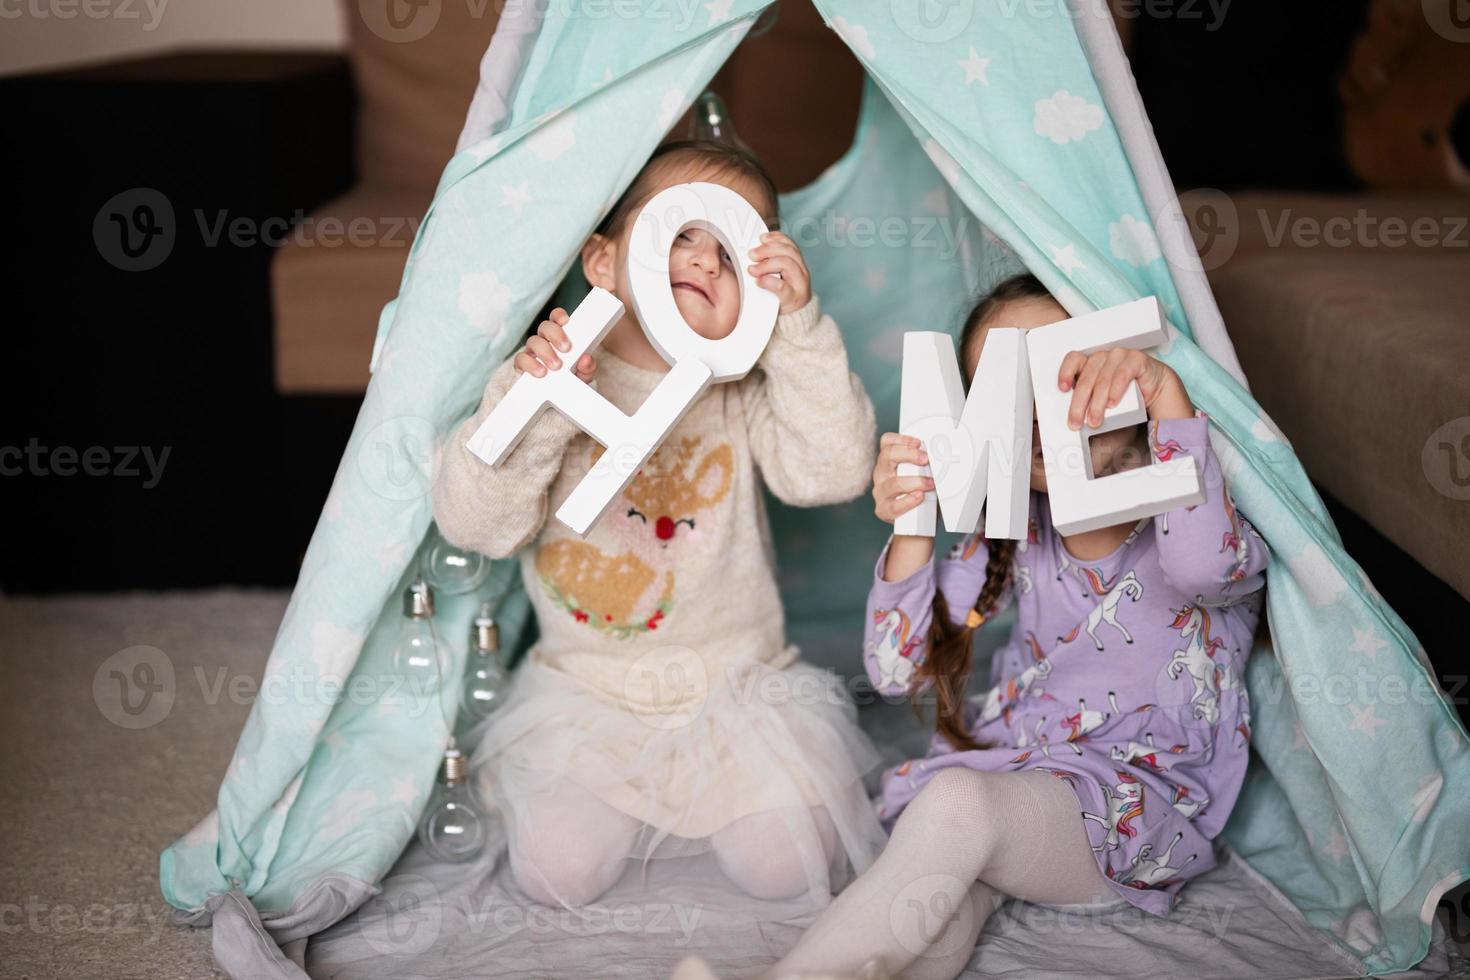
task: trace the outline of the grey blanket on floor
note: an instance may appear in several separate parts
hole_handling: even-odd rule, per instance
[[[383,883],[383,891],[337,925],[309,940],[306,966],[317,980],[460,980],[465,977],[530,978],[666,978],[679,960],[691,954],[706,958],[721,977],[747,977],[767,967],[796,942],[812,915],[786,922],[754,922],[717,911],[718,898],[653,903],[631,873],[593,907],[577,912],[532,905],[510,880],[498,829],[482,858],[471,866],[434,863],[417,844],[410,847]],[[962,977],[1095,977],[1137,980],[1144,978],[1343,978],[1357,975],[1355,965],[1306,923],[1299,912],[1223,845],[1218,868],[1191,883],[1170,919],[1151,917],[1130,906],[1071,913],[1010,900],[989,922]],[[862,709],[863,726],[893,761],[921,753],[928,737],[906,706],[873,704]],[[1435,941],[1425,961],[1407,977],[1443,977],[1448,967],[1441,926],[1435,921]]]

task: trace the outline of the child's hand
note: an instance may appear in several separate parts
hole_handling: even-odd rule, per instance
[[[935,489],[933,478],[926,476],[898,476],[897,469],[900,462],[926,466],[929,459],[918,438],[886,432],[880,439],[880,449],[873,476],[876,517],[887,523],[894,523],[897,517],[915,508],[922,502],[925,492]]]
[[[1084,424],[1094,428],[1101,424],[1104,410],[1118,404],[1130,381],[1138,382],[1149,419],[1193,417],[1194,409],[1177,374],[1168,366],[1140,350],[1116,348],[1087,355],[1073,350],[1064,357],[1059,370],[1058,386],[1061,391],[1074,391],[1068,414],[1069,428],[1079,430]]]
[[[569,350],[571,346],[563,328],[570,316],[563,308],[557,308],[550,312],[550,318],[540,323],[536,335],[530,338],[525,347],[515,355],[514,364],[517,370],[543,378],[549,369],[554,370],[559,368],[562,362],[557,353]],[[575,373],[583,382],[590,382],[597,368],[591,353],[584,353],[574,368]]]
[[[799,311],[811,300],[810,276],[800,249],[790,237],[780,232],[768,232],[762,236],[762,244],[751,250],[749,256],[756,261],[747,269],[757,280],[758,285],[776,294],[780,300],[779,312],[783,315]]]

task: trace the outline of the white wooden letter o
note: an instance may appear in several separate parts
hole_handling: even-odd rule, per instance
[[[760,286],[746,269],[750,251],[761,243],[761,236],[769,230],[757,211],[744,197],[726,186],[705,182],[677,184],[658,193],[641,209],[631,229],[627,257],[628,288],[637,318],[655,349],[671,364],[693,359],[710,368],[713,383],[736,380],[749,373],[769,342],[779,310],[778,296]],[[700,228],[715,236],[732,257],[740,286],[741,304],[737,325],[727,337],[716,340],[701,337],[687,324],[676,305],[669,279],[670,252],[677,235],[690,226]]]

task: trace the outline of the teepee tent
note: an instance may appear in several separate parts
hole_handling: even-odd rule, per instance
[[[1212,419],[1211,439],[1238,503],[1273,549],[1267,596],[1271,641],[1253,652],[1247,678],[1254,719],[1252,768],[1225,837],[1360,973],[1404,970],[1425,955],[1437,898],[1470,873],[1470,740],[1439,689],[1417,640],[1348,556],[1291,448],[1251,397],[1190,241],[1104,0],[952,3],[937,21],[888,0],[816,0],[816,7],[868,70],[856,142],[845,156],[811,185],[781,198],[782,226],[804,247],[822,303],[841,326],[882,419],[895,420],[901,333],[955,322],[978,288],[1021,265],[1035,272],[1074,315],[1154,294],[1172,323],[1160,355]],[[183,922],[214,925],[216,955],[232,972],[297,977],[282,950],[343,918],[372,894],[412,837],[448,736],[440,705],[374,687],[396,639],[402,588],[415,577],[431,520],[429,480],[447,434],[476,407],[486,377],[565,279],[580,246],[665,133],[704,88],[771,0],[714,0],[685,18],[650,0],[638,16],[582,17],[569,5],[510,4],[487,54],[466,130],[411,250],[399,295],[380,320],[373,378],[272,650],[262,687],[220,789],[217,810],[162,854],[161,887]],[[883,534],[862,504],[774,521],[794,639],[849,643],[853,665],[867,571]],[[482,598],[512,590],[516,566],[505,561],[477,592],[441,601],[436,615],[456,665],[464,664],[466,625]],[[1423,696],[1364,703],[1304,694],[1301,680],[1353,675],[1358,668]],[[512,591],[498,616],[509,639],[527,624],[529,603]],[[902,247],[863,247],[881,234],[884,216],[902,216]]]

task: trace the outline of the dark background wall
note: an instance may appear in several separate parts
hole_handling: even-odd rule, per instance
[[[0,459],[8,529],[0,590],[33,592],[236,585],[289,586],[356,411],[355,398],[281,398],[273,390],[267,243],[210,239],[222,217],[254,225],[309,210],[352,184],[352,87],[344,62],[333,55],[210,56],[0,81],[12,135],[1,152],[12,194],[5,248],[11,302],[0,445],[24,451],[17,474],[14,453]],[[1135,70],[1167,160],[1181,187],[1271,186],[1337,188],[1352,184],[1341,157],[1335,78],[1364,14],[1365,0],[1236,0],[1217,21],[1204,4],[1179,2],[1171,15],[1130,19]],[[146,234],[165,217],[131,189],[159,189],[172,205],[172,240]],[[145,453],[164,464],[153,486]],[[80,471],[92,448],[92,476]]]

